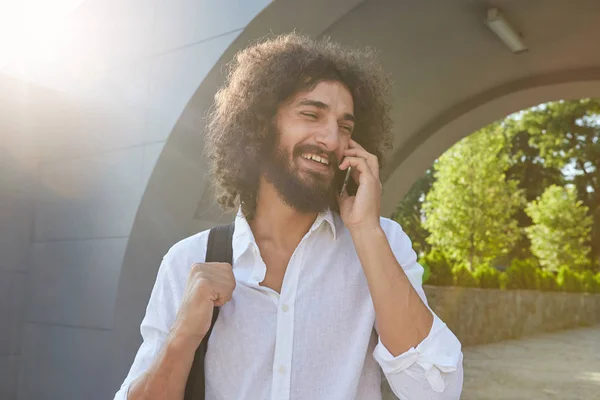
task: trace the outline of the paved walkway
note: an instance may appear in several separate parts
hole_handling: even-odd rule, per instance
[[[464,348],[464,359],[465,375],[462,400],[551,400],[600,399],[600,324],[593,327],[562,331],[492,344]]]

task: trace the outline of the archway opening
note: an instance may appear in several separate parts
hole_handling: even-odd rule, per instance
[[[470,398],[507,394],[506,381],[520,393],[535,392],[540,382],[560,396],[575,385],[584,398],[597,390],[592,359],[582,362],[579,370],[565,372],[563,381],[548,374],[548,368],[560,368],[563,350],[580,355],[585,361],[588,351],[586,345],[598,334],[600,287],[600,98],[586,98],[546,102],[517,112],[484,127],[461,139],[437,158],[397,205],[392,217],[398,221],[411,239],[425,269],[424,282],[431,306],[457,335],[465,348],[465,374],[474,378],[466,381],[463,393]],[[571,337],[581,338],[565,348],[564,341]],[[500,381],[497,377],[498,370],[510,371]],[[522,350],[516,355],[513,351],[517,347]]]

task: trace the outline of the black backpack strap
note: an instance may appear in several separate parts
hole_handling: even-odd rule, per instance
[[[207,350],[208,340],[218,316],[219,307],[215,307],[213,314],[211,325],[206,335],[195,352],[194,359],[187,381],[184,396],[184,400],[205,400],[205,387],[204,358]],[[233,223],[229,225],[219,226],[211,229],[209,233],[205,262],[222,262],[233,263],[233,256],[232,241],[235,224]]]

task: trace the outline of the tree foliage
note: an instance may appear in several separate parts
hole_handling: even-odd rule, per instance
[[[471,270],[464,264],[460,263],[455,266],[452,270],[454,277],[454,285],[464,287],[474,288],[479,286],[477,279]]]
[[[591,250],[589,245],[592,219],[588,214],[588,208],[578,199],[574,187],[565,188],[554,185],[548,187],[539,199],[528,204],[526,211],[533,221],[533,225],[525,229],[531,242],[531,250],[538,258],[543,267],[556,271],[561,266],[568,266],[575,269],[584,269],[590,265],[588,256]]]
[[[587,270],[581,274],[581,278],[584,288],[585,291],[589,293],[600,293],[600,283],[597,278],[591,271]]]
[[[522,127],[523,116],[518,120],[509,117],[503,122],[507,139],[507,150],[509,158],[510,166],[506,174],[507,179],[518,181],[518,188],[523,191],[526,201],[530,202],[538,198],[544,192],[545,188],[553,184],[564,185],[564,178],[560,168],[546,165],[540,154],[540,150],[532,139],[532,134]],[[522,235],[507,257],[510,261],[515,258],[526,259],[532,257],[531,244],[527,235]],[[524,205],[516,212],[515,217],[521,230],[532,224],[531,218],[526,214]]]
[[[429,271],[427,283],[431,285],[442,286],[451,286],[454,282],[454,276],[453,278],[451,263],[444,254],[440,251],[433,250],[418,260],[423,267]]]
[[[539,269],[537,269],[536,272],[539,289],[543,291],[559,291],[560,289],[557,282],[554,274],[550,271]]]
[[[537,163],[543,165],[548,171],[557,170],[562,171],[564,181],[575,186],[578,198],[588,209],[594,221],[591,233],[591,250],[589,254],[590,264],[595,265],[596,270],[600,269],[600,99],[582,99],[574,100],[550,102],[520,113],[520,119],[514,123],[516,130],[525,132],[529,135],[528,144],[538,152]],[[552,183],[563,185],[556,181],[552,182],[553,178],[545,174],[545,179],[540,182],[544,188]],[[532,187],[532,181],[527,184]]]
[[[586,265],[579,256],[575,269],[588,268],[596,273],[600,271],[600,99],[583,99],[546,103],[514,114],[471,135],[448,150],[413,187],[397,208],[393,216],[401,224],[412,239],[416,250],[422,256],[432,251],[441,251],[456,262],[466,262],[472,270],[481,265],[490,263],[502,269],[516,259],[536,258],[531,241],[531,235],[523,234],[530,227],[536,225],[526,210],[528,202],[536,204],[549,186],[574,186],[577,201],[587,208],[587,215],[592,218]],[[572,217],[582,216],[581,225],[588,226],[586,217],[580,212]],[[554,274],[561,263],[553,262]],[[546,276],[548,282],[555,281],[554,276]]]
[[[479,266],[475,270],[474,275],[475,279],[479,282],[479,287],[484,288],[493,288],[497,289],[501,288],[501,283],[502,273],[496,269],[484,264]]]
[[[517,259],[513,260],[510,266],[506,271],[506,275],[507,279],[506,286],[507,289],[523,289],[534,290],[540,288],[539,276],[537,272],[539,268],[536,261],[530,258],[531,259]]]
[[[561,291],[568,292],[581,292],[585,290],[584,284],[580,276],[574,271],[570,268],[566,266],[562,266],[558,271],[557,278],[557,282],[559,287]]]
[[[434,166],[436,179],[426,196],[423,208],[426,218],[423,226],[431,233],[427,240],[432,245],[441,249],[456,260],[465,261],[471,270],[477,265],[487,263],[508,252],[521,235],[514,215],[524,201],[522,192],[517,188],[519,182],[506,179],[505,173],[510,166],[508,158],[504,151],[505,140],[501,132],[501,124],[493,124],[466,138],[456,144],[440,157]]]
[[[422,223],[423,218],[422,205],[425,196],[429,191],[434,180],[433,171],[431,168],[426,171],[425,175],[418,179],[401,201],[398,204],[392,218],[400,224],[412,241],[414,250],[419,254],[425,254],[430,252],[431,247],[427,241],[429,233],[425,228]]]

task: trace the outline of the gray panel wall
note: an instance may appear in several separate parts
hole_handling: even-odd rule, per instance
[[[71,44],[62,63],[42,69],[28,77],[31,82],[51,88],[66,100],[60,108],[53,97],[38,102],[23,118],[35,120],[37,125],[28,131],[36,135],[38,158],[32,175],[39,184],[15,193],[0,182],[0,336],[0,399],[110,399],[117,387],[110,380],[110,340],[117,289],[125,250],[140,200],[167,138],[190,98],[221,55],[254,16],[267,5],[269,1],[157,0],[152,2],[137,0],[107,1],[91,0],[83,3],[67,24],[70,34],[84,38],[88,42]],[[14,122],[2,131],[14,136],[19,136]],[[10,182],[24,182],[20,176]]]
[[[26,289],[30,275],[30,253],[34,215],[33,196],[36,180],[35,153],[31,145],[31,138],[23,131],[20,117],[27,107],[23,92],[19,94],[14,91],[15,85],[13,81],[0,79],[0,93],[16,94],[11,102],[0,101],[0,399],[15,400],[17,391],[17,373],[22,354],[21,346],[22,342],[24,316],[26,308]],[[9,126],[14,128],[9,131]]]

